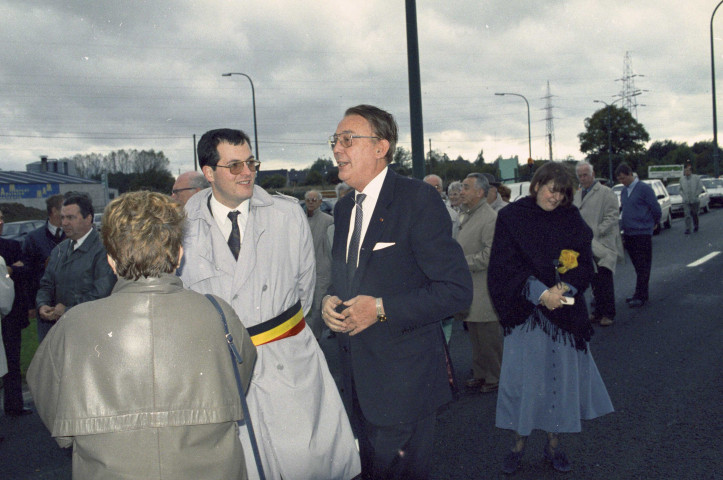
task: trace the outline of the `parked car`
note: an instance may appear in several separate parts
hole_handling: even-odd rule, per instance
[[[510,197],[510,201],[513,202],[525,196],[529,195],[529,188],[531,182],[527,181],[526,182],[522,182],[505,184],[505,186],[509,188],[511,192]]]
[[[664,228],[668,229],[671,228],[671,223],[672,217],[670,196],[665,186],[661,180],[655,179],[642,180],[642,182],[646,183],[652,187],[662,211],[660,223],[654,230],[654,234],[659,233]]]
[[[654,228],[654,234],[658,234],[664,228],[668,229],[672,226],[671,222],[672,220],[671,203],[670,196],[666,188],[660,180],[655,179],[641,180],[650,185],[654,192],[661,208],[661,218],[660,223]],[[621,208],[621,193],[625,187],[621,184],[617,184],[611,188],[618,198],[620,210]],[[621,213],[620,219],[622,216],[622,211]]]
[[[101,227],[102,218],[103,214],[101,213],[95,213],[93,219],[93,224],[94,228],[98,231],[100,231]]]
[[[671,214],[675,217],[684,216],[684,209],[680,192],[680,184],[670,184],[667,188],[670,195],[671,203]],[[710,203],[711,199],[707,190],[704,185],[703,191],[699,196],[699,213],[707,213],[710,209]]]
[[[44,225],[45,225],[45,220],[26,220],[24,221],[20,221],[5,223],[3,229],[2,237],[4,238],[22,241],[28,233]]]
[[[710,206],[719,205],[723,206],[723,179],[705,178],[707,179],[702,179],[703,186],[707,189],[710,199]]]

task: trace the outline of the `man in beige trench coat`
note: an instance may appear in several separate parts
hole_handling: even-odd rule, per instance
[[[490,187],[487,179],[479,173],[472,173],[465,178],[461,195],[463,204],[466,210],[461,223],[457,239],[462,247],[473,281],[474,296],[466,321],[468,325],[473,357],[473,377],[467,380],[466,385],[470,388],[479,388],[482,393],[497,391],[502,358],[503,340],[500,324],[491,302],[487,285],[487,271],[497,215],[486,199]]]
[[[576,173],[581,187],[575,194],[573,204],[578,207],[583,218],[593,232],[592,250],[596,268],[596,272],[591,283],[594,305],[590,318],[593,323],[599,322],[601,326],[609,326],[613,324],[616,312],[613,276],[616,264],[624,260],[624,253],[619,224],[619,206],[615,193],[609,188],[596,181],[593,166],[586,162],[580,162],[576,167]]]

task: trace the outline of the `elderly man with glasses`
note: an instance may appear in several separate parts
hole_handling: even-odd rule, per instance
[[[320,303],[331,282],[331,247],[333,239],[333,216],[321,211],[322,197],[318,190],[308,190],[305,195],[307,216],[313,241],[316,264],[316,282],[311,313],[309,317],[309,324],[317,340],[320,338],[324,324],[321,318]]]
[[[311,310],[316,274],[312,239],[308,223],[296,199],[281,195],[271,195],[254,184],[260,162],[252,156],[249,137],[241,130],[219,129],[204,133],[198,144],[199,162],[211,188],[193,196],[186,205],[187,225],[183,244],[184,256],[179,272],[185,285],[196,292],[214,294],[231,304],[257,347],[258,356],[247,397],[251,420],[258,442],[260,459],[266,478],[335,479],[352,478],[360,472],[360,462],[348,418],[323,354],[310,328],[306,327],[304,315]],[[242,429],[240,433],[250,478],[257,478],[255,462],[248,454],[253,451],[250,429]]]
[[[173,186],[171,196],[175,201],[184,206],[191,197],[196,193],[210,186],[209,183],[201,172],[195,171],[190,171],[182,173],[178,176]]]

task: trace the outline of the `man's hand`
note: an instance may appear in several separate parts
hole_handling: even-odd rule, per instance
[[[65,312],[66,310],[65,304],[57,303],[54,309],[55,316],[56,314],[55,320],[59,319]]]
[[[51,307],[47,305],[42,305],[38,310],[38,314],[40,318],[46,321],[55,321],[56,317],[54,317],[54,308]]]
[[[322,300],[321,311],[322,309],[322,318],[331,331],[336,332],[346,332],[346,327],[344,323],[344,316],[336,312],[336,307],[342,303],[340,299],[336,296],[327,295]]]
[[[373,324],[377,322],[376,298],[365,295],[359,295],[343,303],[349,307],[341,312],[345,318],[344,325],[346,328],[346,332],[353,336],[361,332]]]

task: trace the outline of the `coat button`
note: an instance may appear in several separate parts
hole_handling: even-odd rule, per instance
[[[262,291],[266,291],[268,287],[266,286],[268,285],[263,285],[262,290]]]

